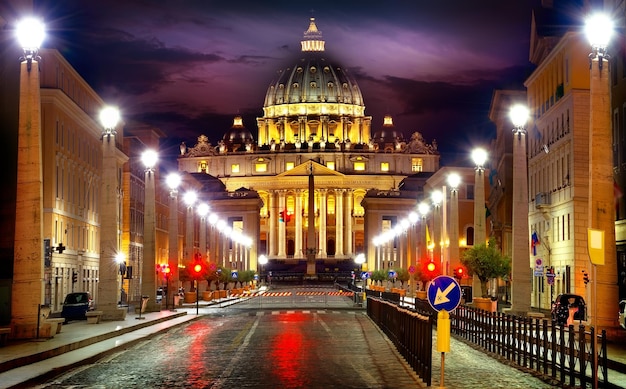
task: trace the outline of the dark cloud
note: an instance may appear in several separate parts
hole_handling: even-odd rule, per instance
[[[528,63],[531,6],[539,0],[482,0],[478,2],[463,0],[424,1],[404,0],[319,1],[314,4],[280,0],[273,1],[151,0],[39,0],[34,2],[48,24],[50,37],[45,46],[58,48],[83,77],[106,101],[123,107],[125,118],[144,122],[162,129],[173,139],[165,141],[172,150],[179,140],[194,141],[202,132],[216,142],[229,127],[235,114],[243,115],[245,125],[256,135],[256,117],[261,116],[265,90],[278,70],[292,63],[299,56],[299,42],[311,16],[315,16],[325,39],[328,53],[353,74],[362,90],[368,115],[373,115],[373,129],[381,125],[384,113],[393,115],[396,125],[406,136],[415,131],[421,131],[427,139],[438,138],[440,149],[453,154],[472,143],[487,142],[494,130],[487,117],[493,88],[520,89],[531,68]]]

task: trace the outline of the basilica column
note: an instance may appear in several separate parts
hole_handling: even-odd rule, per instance
[[[302,199],[303,191],[299,189],[296,190],[295,213],[295,249],[294,258],[303,258],[302,252],[303,242],[303,230],[302,232],[303,224],[303,219],[302,214],[303,210],[302,205]]]
[[[343,245],[344,247],[343,230],[343,220],[344,214],[343,207],[343,203],[344,189],[335,190],[335,224],[336,228],[335,239],[336,244],[335,257],[344,257]]]
[[[283,215],[283,221],[279,222],[278,229],[278,255],[281,259],[286,257],[286,223],[287,225],[286,216],[288,215]],[[286,203],[285,199],[286,191],[281,189],[278,193],[279,212],[283,212],[286,211]]]
[[[268,254],[270,258],[276,257],[277,253],[277,242],[276,235],[277,225],[276,227],[278,217],[279,209],[277,209],[275,197],[275,191],[271,190],[268,195],[269,201],[269,229],[268,233],[269,237],[269,252]]]
[[[319,239],[320,257],[325,258],[327,255],[327,230],[326,232],[327,224],[327,189],[320,189],[319,192],[320,196],[319,215]]]
[[[353,191],[349,189],[345,190],[346,196],[346,206],[344,207],[345,215],[344,219],[345,221],[345,250],[345,255],[349,257],[353,254],[352,229],[352,217]]]

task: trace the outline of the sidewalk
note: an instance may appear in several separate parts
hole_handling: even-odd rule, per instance
[[[72,321],[62,326],[61,332],[49,339],[38,339],[19,341],[9,341],[4,347],[0,347],[0,388],[8,388],[15,387],[28,381],[51,373],[59,369],[67,368],[90,359],[96,359],[113,350],[124,348],[174,327],[196,319],[206,313],[205,308],[213,306],[227,306],[238,299],[227,298],[212,301],[211,303],[200,301],[199,305],[200,313],[196,316],[196,304],[186,304],[175,311],[167,310],[151,313],[143,313],[140,320],[138,314],[128,312],[125,321],[112,321],[89,324],[85,321]]]

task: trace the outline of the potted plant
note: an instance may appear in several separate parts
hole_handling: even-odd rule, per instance
[[[466,267],[470,275],[475,275],[479,278],[481,286],[481,294],[482,298],[473,298],[474,305],[478,308],[495,312],[497,306],[497,302],[492,300],[488,294],[488,282],[494,278],[504,277],[510,274],[511,268],[511,259],[501,253],[494,238],[490,238],[488,243],[476,245],[466,251],[461,259],[461,263]]]
[[[431,260],[427,262],[422,264],[422,266],[417,266],[413,275],[414,280],[420,283],[420,287],[416,293],[416,297],[420,299],[427,299],[427,294],[426,287],[431,280],[440,275],[439,269],[434,264]],[[428,268],[430,263],[432,266],[432,270]]]

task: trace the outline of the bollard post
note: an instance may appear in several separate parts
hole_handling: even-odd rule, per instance
[[[444,377],[445,355],[446,352],[450,352],[450,317],[448,312],[444,308],[438,312],[437,333],[437,349],[441,354],[441,362],[440,385],[440,389],[445,387]]]

